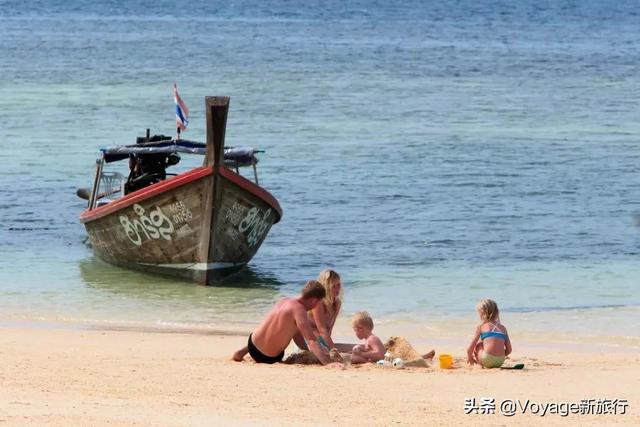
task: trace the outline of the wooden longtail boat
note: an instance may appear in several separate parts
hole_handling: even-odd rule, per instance
[[[79,189],[78,196],[88,199],[88,206],[79,217],[86,228],[91,246],[98,257],[112,264],[127,268],[180,277],[203,284],[209,284],[238,270],[248,263],[258,250],[272,226],[281,219],[282,210],[277,200],[258,184],[254,152],[251,148],[225,149],[224,145],[229,97],[206,97],[206,144],[177,139],[159,138],[138,138],[138,144],[104,149],[96,164],[96,172],[91,190]],[[167,176],[165,169],[179,161],[179,153],[204,154],[203,166],[172,176]],[[104,171],[105,163],[128,158],[131,172],[127,180],[122,174]],[[240,166],[253,166],[254,182],[239,175]]]

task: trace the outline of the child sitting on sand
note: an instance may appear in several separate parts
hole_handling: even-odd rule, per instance
[[[473,364],[478,364],[485,368],[500,368],[504,362],[506,357],[512,352],[511,344],[506,327],[500,323],[498,306],[495,301],[488,299],[484,299],[477,304],[476,309],[481,320],[481,324],[477,327],[473,338],[467,351],[468,355],[468,363]]]
[[[373,328],[373,320],[366,311],[362,311],[355,314],[352,320],[352,327],[358,339],[365,340],[364,344],[359,344],[353,347],[351,361],[352,364],[357,364],[377,361],[384,358],[385,348],[381,340],[377,336],[372,334]]]

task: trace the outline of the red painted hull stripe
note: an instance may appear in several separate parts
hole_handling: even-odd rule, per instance
[[[213,169],[209,167],[199,167],[170,179],[162,181],[129,194],[106,205],[94,209],[90,211],[86,210],[80,215],[80,219],[83,223],[101,218],[109,214],[152,197],[156,196],[170,190],[187,184],[199,179],[213,174]]]
[[[247,191],[253,194],[271,206],[278,214],[278,220],[274,222],[274,224],[278,222],[282,216],[282,210],[277,200],[266,190],[247,179],[227,168],[220,168],[220,175]]]
[[[84,210],[80,216],[81,223],[93,221],[120,210],[173,189],[190,183],[197,180],[212,175],[214,172],[212,167],[199,167],[170,179],[159,182],[150,186],[129,194],[106,205],[90,210]],[[263,200],[278,212],[278,221],[282,214],[282,210],[278,202],[270,193],[243,177],[225,168],[220,168],[220,175]]]

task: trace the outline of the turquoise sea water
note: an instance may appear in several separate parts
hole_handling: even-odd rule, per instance
[[[0,2],[0,134],[0,317],[6,321],[39,321],[144,327],[249,329],[278,297],[296,292],[301,284],[329,265],[342,273],[346,304],[339,326],[348,335],[348,315],[365,308],[388,330],[418,323],[424,336],[445,335],[450,328],[473,329],[475,301],[483,297],[496,298],[513,333],[547,332],[567,336],[623,336],[637,344],[640,327],[640,185],[640,83],[640,15],[634,2],[475,2],[233,2],[229,4],[192,3],[177,10],[172,2]],[[279,199],[285,213],[245,272],[221,287],[209,288],[110,267],[93,257],[78,217],[84,206],[74,189],[90,185],[98,147],[132,142],[148,128],[167,135],[173,132],[172,82],[176,81],[192,114],[186,137],[204,140],[204,95],[231,95],[226,144],[264,148],[259,169],[261,183]],[[183,157],[182,170],[201,161]]]

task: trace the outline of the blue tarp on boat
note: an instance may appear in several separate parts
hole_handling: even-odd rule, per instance
[[[181,139],[179,140],[169,140],[136,144],[130,145],[101,148],[106,163],[127,159],[131,155],[143,156],[148,154],[173,153],[178,153],[197,154],[204,155],[206,152],[206,144],[204,143]],[[258,162],[255,153],[260,151],[250,147],[231,147],[224,150],[225,165],[230,166],[247,166]]]

